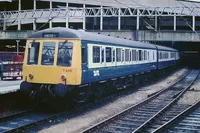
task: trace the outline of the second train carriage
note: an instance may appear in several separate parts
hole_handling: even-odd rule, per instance
[[[106,82],[108,80],[116,80],[140,73],[152,71],[157,69],[161,69],[176,63],[178,55],[178,51],[174,49],[160,46],[122,39],[100,35],[77,30],[62,28],[53,28],[37,32],[28,38],[25,53],[23,71],[24,77],[20,89],[24,92],[32,93],[34,91],[41,91],[46,90],[50,93],[57,96],[63,96],[75,87],[89,85],[92,83]]]

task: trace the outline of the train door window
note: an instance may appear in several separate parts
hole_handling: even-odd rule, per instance
[[[137,60],[136,51],[137,50],[132,50],[132,60],[135,61]]]
[[[142,50],[139,50],[139,61],[142,61]]]
[[[150,54],[148,50],[147,54],[148,52],[147,56],[147,60],[151,59],[150,58]]]
[[[66,42],[62,43],[64,42],[59,42],[58,50],[57,65],[60,66],[67,66],[67,67],[71,66],[72,62],[72,56],[73,48],[73,44],[69,42]]]
[[[129,59],[129,49],[125,49],[125,61],[127,61],[128,63]]]
[[[117,48],[116,51],[116,56],[117,62],[121,62],[121,48]]]
[[[34,65],[38,64],[38,60],[39,52],[40,43],[38,42],[33,42],[29,44],[28,51],[28,59],[27,64],[29,65],[33,65],[34,63]]]
[[[111,61],[115,62],[115,48],[113,48],[113,55],[112,56],[113,60]]]
[[[42,53],[42,57],[41,64],[44,65],[53,65],[54,61],[55,47],[56,43],[54,42],[44,42],[43,44]]]
[[[100,47],[98,46],[93,46],[93,63],[100,63]]]
[[[112,58],[112,54],[111,49],[110,47],[106,47],[106,62],[111,62]]]
[[[81,50],[82,54],[82,63],[83,63],[87,62],[84,60],[86,60],[85,49],[86,48],[82,48],[82,52]]]
[[[124,62],[124,57],[125,57],[124,53],[124,49],[122,49],[122,62]]]
[[[101,63],[104,63],[104,57],[105,59],[104,54],[105,56],[104,52],[105,52],[104,48],[101,47]]]

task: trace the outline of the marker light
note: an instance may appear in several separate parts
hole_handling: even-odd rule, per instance
[[[63,74],[61,77],[62,81],[65,81],[66,79],[66,78]]]
[[[33,79],[33,75],[31,74],[29,74],[29,78],[32,79]]]

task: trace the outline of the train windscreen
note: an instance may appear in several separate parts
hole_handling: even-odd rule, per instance
[[[72,56],[73,44],[69,42],[59,42],[58,50],[57,65],[59,66],[63,66],[70,67],[72,63]]]
[[[44,42],[43,45],[42,52],[42,56],[41,65],[53,65],[54,63],[54,58],[56,43],[54,42]]]

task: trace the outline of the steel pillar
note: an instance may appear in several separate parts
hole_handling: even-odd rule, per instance
[[[19,46],[20,40],[16,40],[17,45],[16,49],[17,47],[17,56],[19,53]]]
[[[18,30],[21,30],[21,20],[22,19],[18,18]],[[21,0],[19,0],[18,3],[18,10],[21,11]]]
[[[52,28],[52,20],[50,20],[49,23],[49,28]],[[50,10],[52,10],[52,0],[50,2]],[[51,19],[50,17],[49,19]]]
[[[36,24],[36,19],[34,19],[33,22],[33,30],[35,31],[37,29]],[[34,2],[33,6],[34,4],[33,8],[35,11],[37,7],[36,6],[36,0],[34,0]]]
[[[118,30],[121,30],[121,10],[119,8],[118,13]]]
[[[86,28],[86,22],[85,13],[85,9],[86,5],[84,3],[83,6],[84,11],[83,18],[83,30],[87,29]]]
[[[158,28],[158,16],[155,16],[155,26],[154,28],[157,32]]]
[[[66,28],[69,28],[69,16],[66,16]],[[66,11],[68,11],[69,5],[69,3],[66,3]]]
[[[193,26],[193,31],[195,31],[195,27],[196,25],[195,20],[195,16],[191,17],[193,18],[193,23],[192,28]]]
[[[176,14],[174,14],[174,31],[176,31]]]
[[[140,18],[138,17],[140,17],[139,14],[139,9],[137,9],[137,19],[136,26],[136,30],[139,30],[140,21],[139,23]]]
[[[100,30],[103,30],[103,7],[101,5],[101,9],[100,22]]]

